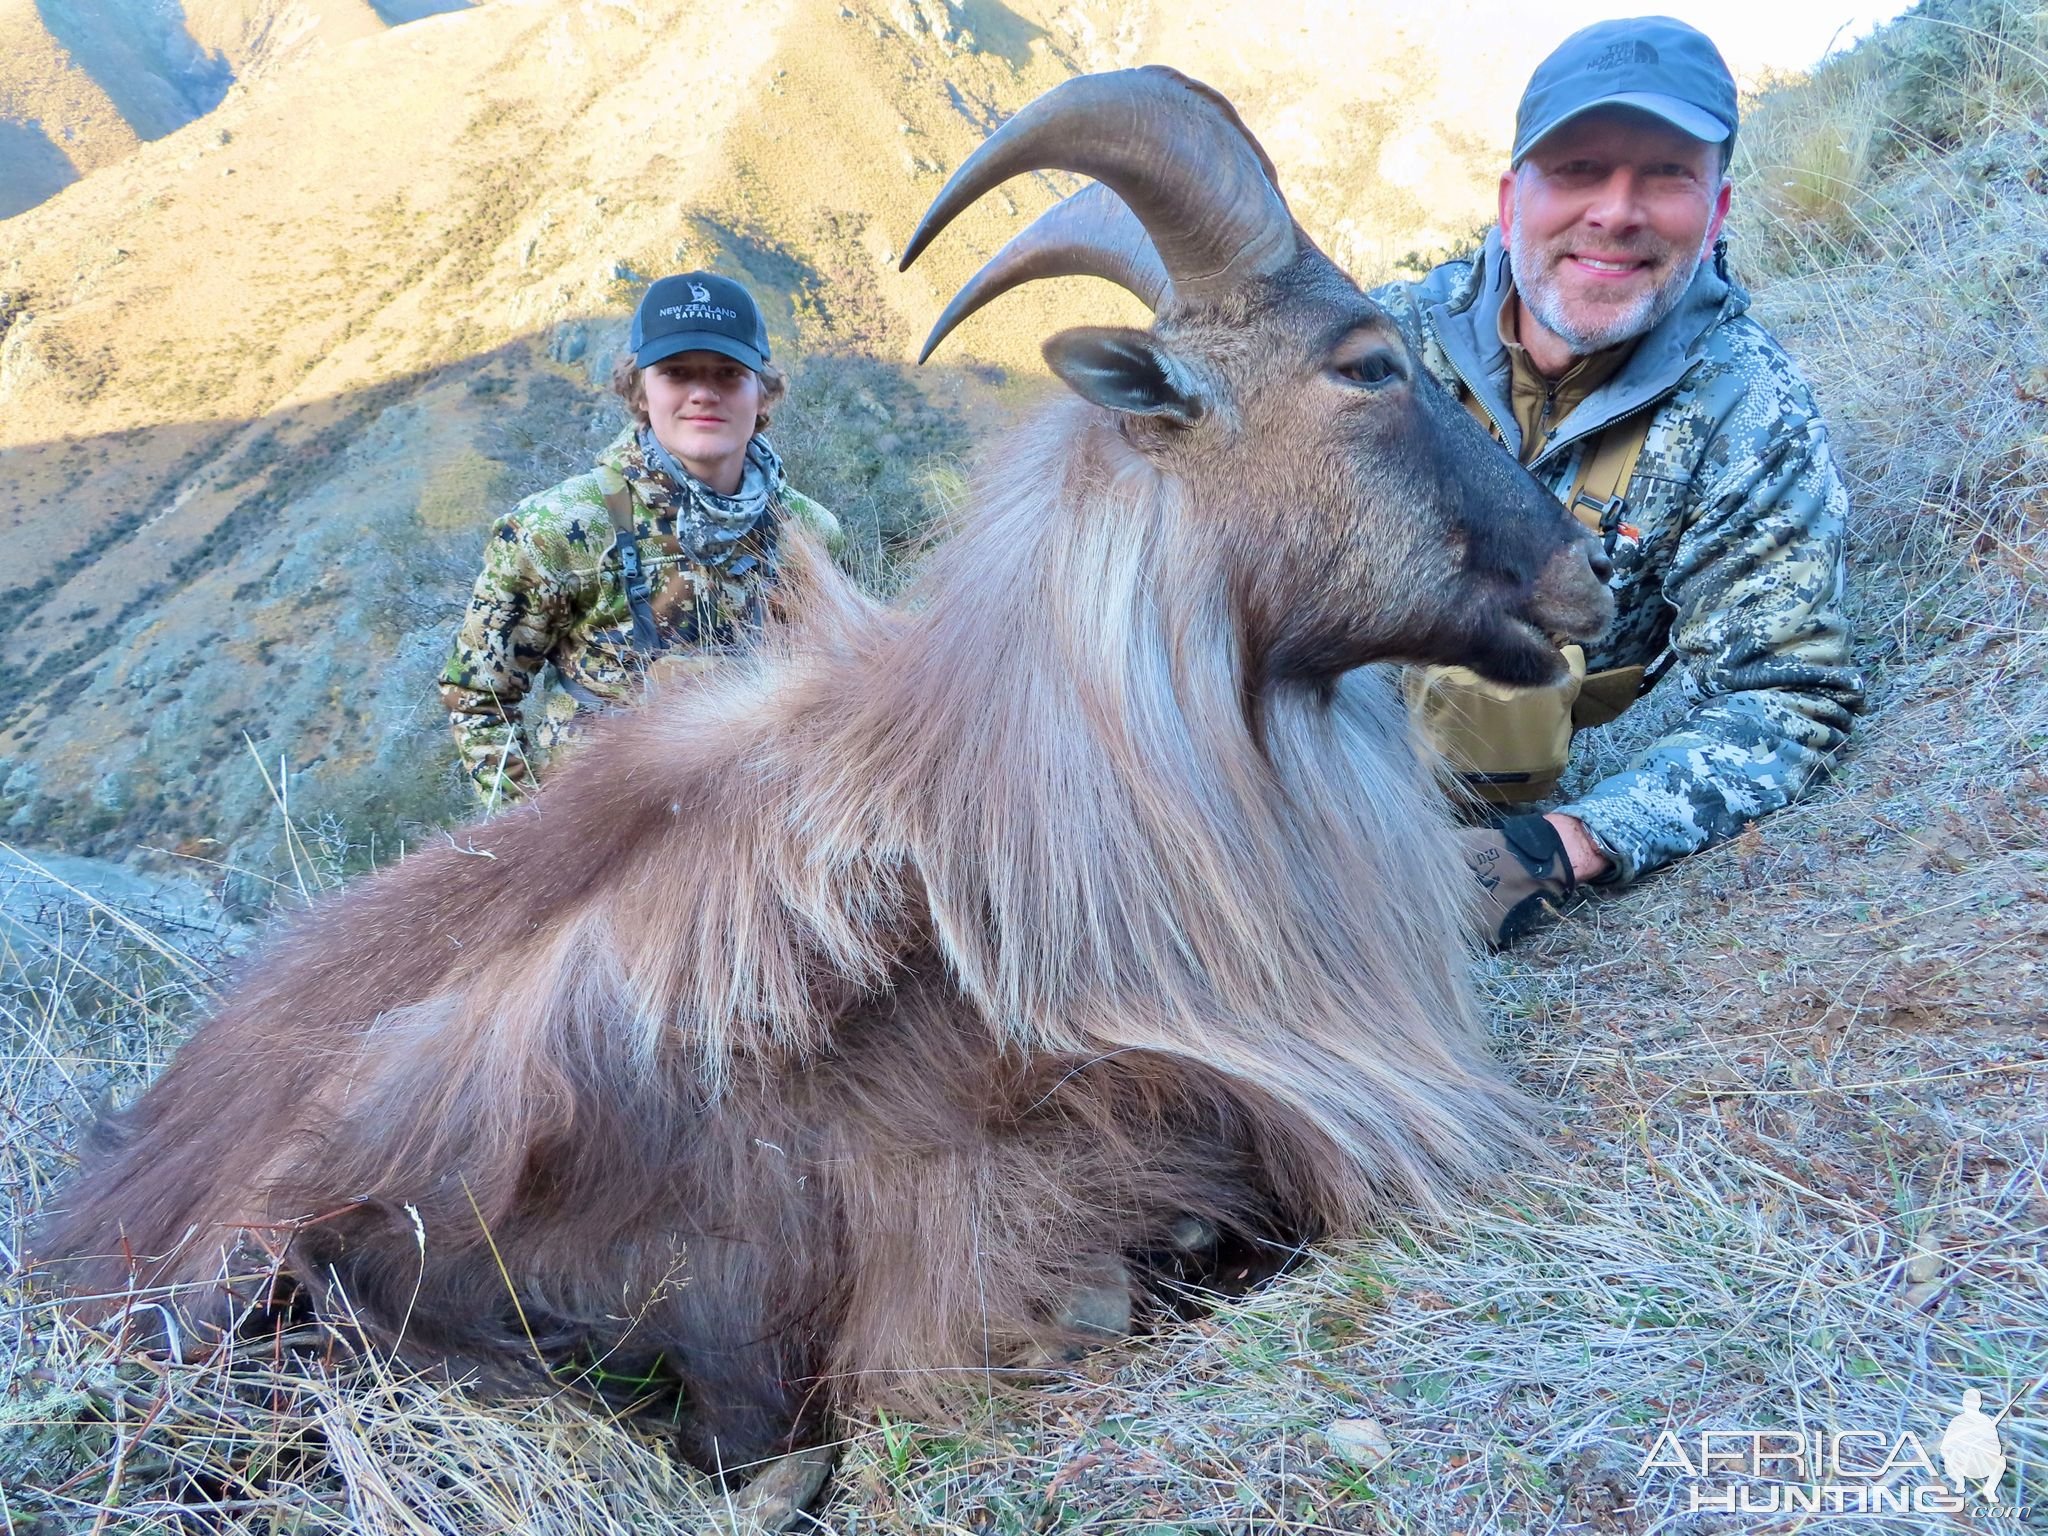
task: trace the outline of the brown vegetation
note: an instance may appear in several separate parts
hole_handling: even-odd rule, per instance
[[[1109,49],[1232,71],[1232,95],[1291,127],[1277,153],[1297,202],[1341,264],[1441,238],[1416,224],[1419,192],[1452,231],[1485,201],[1457,129],[1389,107],[1433,68],[1413,49],[1396,54],[1379,17],[1343,21],[1339,49],[1369,42],[1375,68],[1329,78],[1305,34],[1240,65],[1241,37],[1189,0],[1035,0],[943,6],[898,0],[668,7],[486,5],[386,31],[354,0],[187,0],[185,25],[247,81],[209,114],[9,221],[0,244],[0,627],[0,790],[12,837],[117,858],[203,834],[260,877],[281,868],[282,842],[242,739],[289,767],[294,801],[332,813],[384,848],[430,835],[464,811],[432,685],[487,525],[520,491],[586,468],[614,425],[601,373],[648,278],[701,264],[733,271],[761,294],[793,394],[773,433],[796,482],[855,529],[861,575],[879,584],[959,485],[969,427],[1010,418],[1035,388],[1009,379],[1062,316],[1137,312],[1102,285],[1047,286],[977,320],[942,367],[913,370],[916,343],[957,281],[1071,181],[1057,172],[1018,182],[967,215],[958,239],[906,278],[893,270],[898,244],[947,171],[1018,105]],[[319,25],[254,76],[241,21],[271,14]],[[254,673],[215,638],[271,645],[281,665]],[[482,457],[504,476],[447,473]],[[468,391],[480,374],[508,386],[501,396]]]

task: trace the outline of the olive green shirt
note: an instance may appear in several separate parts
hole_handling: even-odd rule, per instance
[[[1635,349],[1635,339],[1576,359],[1561,376],[1552,379],[1541,373],[1518,338],[1520,299],[1511,293],[1499,309],[1498,333],[1510,363],[1509,407],[1520,430],[1520,460],[1527,466],[1550,445],[1560,423],[1570,416],[1580,403],[1619,372]],[[1465,395],[1468,409],[1501,438],[1476,393]]]

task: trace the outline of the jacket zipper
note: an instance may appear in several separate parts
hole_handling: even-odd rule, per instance
[[[1452,372],[1456,376],[1470,398],[1477,402],[1499,441],[1505,445],[1506,437],[1504,429],[1485,398],[1473,385],[1470,379],[1466,377],[1448,348],[1443,346],[1439,337],[1438,348]]]
[[[1661,404],[1678,390],[1699,359],[1689,357],[1685,366],[1667,387],[1622,411],[1610,413],[1605,419],[1561,442],[1547,441],[1544,446],[1525,467],[1534,472],[1542,460],[1572,444],[1596,435],[1608,427],[1641,409]],[[1477,390],[1439,334],[1436,338],[1438,351],[1469,396],[1477,402],[1499,441],[1506,443],[1505,431],[1486,398]],[[1546,398],[1545,416],[1554,404],[1554,388]]]

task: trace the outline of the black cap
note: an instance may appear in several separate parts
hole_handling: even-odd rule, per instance
[[[628,345],[636,366],[643,368],[684,351],[708,350],[733,359],[756,371],[769,361],[769,344],[764,319],[752,296],[738,283],[709,272],[698,271],[656,280],[647,290],[633,318]]]
[[[1568,37],[1534,72],[1518,109],[1512,164],[1518,167],[1538,142],[1571,119],[1599,106],[1620,105],[1655,115],[1696,139],[1717,144],[1733,141],[1738,122],[1736,85],[1714,42],[1692,26],[1665,16],[1599,22]]]

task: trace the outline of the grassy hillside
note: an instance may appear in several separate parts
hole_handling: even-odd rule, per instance
[[[1798,1530],[1801,1517],[1687,1518],[1684,1483],[1638,1471],[1660,1428],[1911,1429],[1932,1449],[1966,1386],[1983,1390],[2013,1464],[1998,1509],[1975,1509],[1968,1528],[2012,1532],[2048,1523],[2048,959],[2048,34],[2028,4],[1937,0],[1826,69],[1753,102],[1738,159],[1737,265],[1818,391],[1853,489],[1856,628],[1872,702],[1838,778],[1821,796],[1574,919],[1483,971],[1502,1052],[1548,1111],[1555,1158],[1449,1226],[1386,1231],[1190,1327],[1094,1358],[1066,1385],[998,1396],[969,1425],[855,1425],[826,1528],[844,1532]],[[709,1528],[716,1502],[653,1447],[564,1404],[488,1408],[382,1367],[241,1362],[238,1373],[131,1360],[57,1322],[9,1266],[0,1365],[0,1518],[24,1529],[573,1532]],[[430,660],[432,592],[464,571],[474,545],[421,536],[573,461],[588,377],[537,361],[617,323],[624,295],[501,320],[511,336],[407,359],[388,400],[323,382],[411,333],[375,316],[308,368],[323,381],[241,425],[230,456],[173,435],[161,451],[198,456],[223,522],[252,496],[214,582],[262,579],[281,612],[381,537],[413,576],[357,598],[365,636],[410,635]],[[92,1096],[136,1084],[173,1046],[208,990],[218,940],[139,909],[80,911],[52,901],[34,939],[2,938],[8,1117],[0,1134],[0,1240],[11,1255]],[[934,387],[898,367],[939,294],[974,258],[963,248],[914,303],[895,296],[857,255],[906,227],[895,222],[794,241],[802,200],[749,171],[742,208],[779,211],[688,228],[791,296],[780,335],[818,344],[799,381],[820,409],[817,482],[868,464],[880,502],[918,493],[911,464],[960,451],[953,410],[1003,393],[967,364],[1003,362],[1000,338],[978,337]],[[862,108],[844,127],[857,153],[950,159],[974,138],[931,75],[912,134]],[[992,80],[1096,62],[1077,31],[995,17],[973,28]],[[483,262],[456,288],[446,250],[392,292],[423,331],[471,291],[511,307],[538,289]],[[120,618],[70,710],[90,717],[154,651],[139,638],[169,603]],[[283,898],[347,866],[364,838],[341,816],[299,818]],[[911,32],[904,8],[829,22],[936,61],[959,37]],[[592,247],[596,223],[569,242],[525,204],[491,253]],[[1648,709],[1589,741],[1588,774],[1620,761],[1659,721]],[[524,95],[513,104],[566,144],[585,119]],[[1385,1447],[1338,1454],[1326,1430],[1369,1418]],[[525,10],[497,58],[559,36]],[[395,781],[361,746],[362,794]],[[407,206],[408,227],[441,232],[440,214]],[[617,248],[627,265],[663,258],[654,244]],[[907,418],[931,435],[883,448]],[[1019,334],[1054,313],[1021,305]],[[1136,46],[1098,28],[1088,48]],[[1909,1516],[1878,1529],[1944,1529]]]
[[[843,32],[882,54],[885,39],[809,6],[716,15],[679,42],[665,18],[504,6],[438,18],[364,40],[292,75],[288,89],[253,92],[21,219],[23,264],[0,364],[13,412],[0,506],[17,560],[4,610],[0,803],[19,837],[88,852],[212,839],[222,849],[265,821],[263,789],[236,764],[243,736],[306,777],[305,792],[392,836],[459,814],[430,687],[491,514],[583,462],[609,431],[595,383],[645,275],[703,261],[737,266],[768,285],[782,345],[828,335],[868,353],[881,333],[907,329],[874,291],[885,216],[853,213],[861,161],[900,158],[908,122],[881,93],[839,93],[824,76]],[[934,79],[908,91],[936,133],[971,134]],[[928,436],[922,395],[893,378],[884,395],[911,443]],[[667,83],[681,74],[711,82],[679,121]],[[827,364],[805,403],[832,414],[841,382]],[[907,229],[920,194],[905,178],[888,223]],[[818,494],[860,499],[859,469]],[[838,150],[795,154],[800,134]]]

